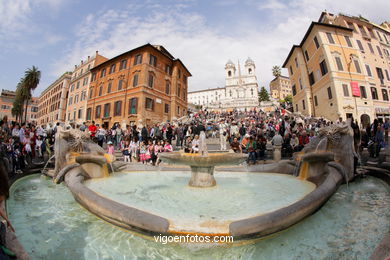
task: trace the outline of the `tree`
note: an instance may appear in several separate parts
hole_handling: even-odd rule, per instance
[[[272,69],[273,76],[276,77],[281,76],[281,68],[278,66],[273,66]]]
[[[259,102],[264,101],[269,101],[270,99],[269,100],[269,95],[267,91],[264,86],[262,87],[261,88],[261,89],[258,95],[259,97]]]
[[[284,102],[288,103],[289,104],[293,103],[292,102],[292,95],[288,95],[284,98]]]
[[[25,104],[25,123],[27,120],[27,115],[28,103],[32,96],[32,91],[35,90],[38,85],[40,81],[41,73],[36,66],[32,66],[32,68],[27,69],[25,72],[25,76],[23,80],[22,87],[25,91],[23,91],[23,93]]]

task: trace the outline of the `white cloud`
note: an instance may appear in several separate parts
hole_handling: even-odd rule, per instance
[[[341,12],[357,15],[361,13],[371,20],[378,22],[386,19],[387,11],[390,7],[387,0],[379,0],[376,5],[363,0],[354,0],[332,2],[323,0],[316,1],[306,0],[297,0],[286,2],[271,0],[263,5],[272,16],[271,20],[263,21],[257,17],[252,18],[254,26],[248,27],[247,22],[241,26],[239,16],[237,22],[239,30],[227,33],[220,25],[210,25],[206,17],[201,14],[193,12],[188,8],[181,7],[175,8],[156,6],[148,6],[150,15],[140,16],[137,12],[139,6],[133,5],[129,9],[115,10],[103,10],[99,13],[88,15],[83,22],[77,29],[77,39],[61,60],[57,60],[52,71],[52,77],[60,75],[65,71],[70,69],[82,59],[98,50],[103,55],[110,58],[146,43],[160,44],[167,48],[174,56],[181,59],[193,75],[189,82],[189,90],[196,90],[224,86],[224,66],[227,60],[232,59],[235,63],[239,58],[243,69],[243,64],[248,56],[255,60],[259,86],[268,86],[272,76],[271,68],[275,65],[282,65],[292,45],[300,42],[312,20],[317,20],[323,10],[336,13]],[[258,3],[248,0],[247,5],[258,7]],[[258,14],[263,14],[264,10]]]

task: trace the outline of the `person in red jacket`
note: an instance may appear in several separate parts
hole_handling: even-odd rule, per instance
[[[309,137],[308,137],[306,132],[304,130],[301,135],[299,137],[299,151],[303,149],[306,144],[309,143]]]
[[[90,134],[91,139],[92,139],[94,138],[96,134],[97,128],[94,121],[92,121],[92,124],[88,127]]]

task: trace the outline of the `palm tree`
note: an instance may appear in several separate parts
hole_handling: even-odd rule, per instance
[[[24,101],[26,97],[26,91],[24,87],[24,78],[21,78],[16,88],[16,94],[15,99],[13,103],[12,114],[16,117],[16,121],[20,120],[20,124],[22,122],[23,116],[23,109]]]
[[[31,98],[32,94],[31,92],[36,89],[40,81],[41,74],[41,70],[40,72],[37,67],[33,66],[32,68],[27,69],[27,71],[25,71],[25,75],[22,85],[23,83],[23,89],[25,90],[24,95],[26,104],[25,105],[25,123],[27,120],[27,115],[28,103]]]
[[[277,77],[281,75],[281,68],[278,66],[273,66],[272,68],[272,72],[274,77]]]

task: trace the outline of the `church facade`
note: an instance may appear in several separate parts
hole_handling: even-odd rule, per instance
[[[216,88],[204,90],[194,91],[188,93],[188,101],[193,104],[200,106],[204,109],[218,110],[223,111],[232,111],[233,109],[242,110],[249,110],[258,107],[259,104],[258,99],[258,85],[255,73],[255,64],[252,59],[248,58],[245,63],[243,71],[242,72],[238,61],[237,66],[230,60],[225,64],[225,86],[220,88]]]

